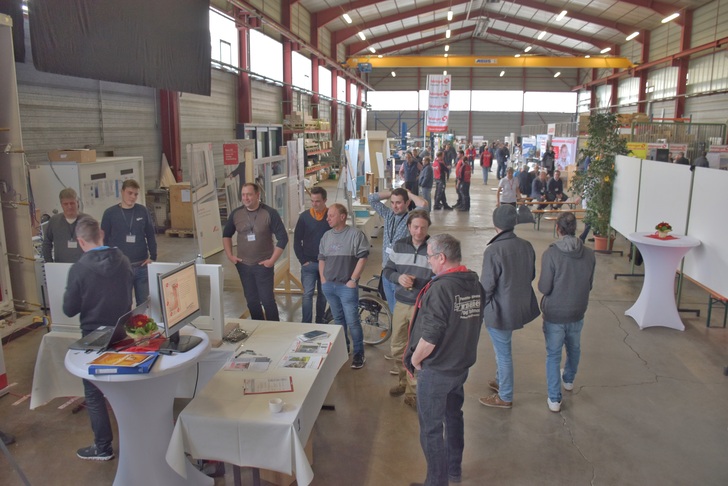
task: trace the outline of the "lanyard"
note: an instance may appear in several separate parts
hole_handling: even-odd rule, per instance
[[[68,224],[70,231],[70,237],[69,241],[71,241],[75,240],[75,230],[76,224],[78,220],[78,216],[75,221],[72,223],[68,223],[67,219],[66,222]]]
[[[393,215],[392,221],[390,227],[389,225],[390,232],[389,233],[390,239],[390,243],[389,241],[390,246],[394,243],[393,239],[395,235],[396,229],[397,231],[402,222],[407,216],[407,212],[400,217],[400,218],[398,222],[396,220],[397,216]]]
[[[132,214],[131,221],[128,222],[129,230],[129,235],[133,234],[132,231],[132,226],[134,221],[135,211],[135,206],[134,206],[130,209],[132,209]],[[119,205],[121,212],[122,210],[122,215],[126,225],[127,221],[124,209]]]
[[[260,207],[254,211],[250,211],[245,208],[249,223],[250,223],[250,227],[249,234],[254,234],[255,224],[255,223],[257,219],[258,211]],[[250,214],[251,212],[255,213],[255,218],[251,218]]]

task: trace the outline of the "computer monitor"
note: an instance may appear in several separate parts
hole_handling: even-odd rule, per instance
[[[179,332],[184,326],[190,323],[201,314],[200,300],[195,261],[182,264],[173,270],[157,276],[162,319],[165,335],[167,339],[159,350],[163,352],[185,352],[193,348],[203,340],[197,336],[184,336],[180,337]]]

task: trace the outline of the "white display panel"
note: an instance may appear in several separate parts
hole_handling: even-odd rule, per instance
[[[687,225],[689,199],[692,176],[689,166],[671,164],[657,161],[643,160],[639,196],[639,210],[637,216],[636,232],[654,232],[657,224],[663,221],[670,223],[675,234],[685,234]]]
[[[625,236],[636,231],[638,210],[638,205],[640,190],[640,183],[642,160],[637,158],[624,156],[621,155],[616,157],[615,164],[616,176],[613,189],[612,206],[612,210],[610,220],[610,225],[619,233]]]
[[[724,209],[728,206],[728,171],[705,168],[696,168],[694,178],[694,188],[690,210],[688,234],[700,240],[701,244],[686,255],[683,270],[686,275],[717,293],[724,296],[728,296],[728,247],[728,227],[725,223]]]

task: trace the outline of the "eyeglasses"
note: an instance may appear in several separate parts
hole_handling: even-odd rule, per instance
[[[430,259],[439,255],[443,253],[441,252],[436,253],[431,255],[429,254],[428,253],[427,257],[428,262]]]

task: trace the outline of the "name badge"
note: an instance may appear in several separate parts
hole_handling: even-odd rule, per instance
[[[71,249],[75,249],[78,248],[78,242],[75,240],[70,240],[66,243],[68,243],[67,248]]]
[[[127,235],[126,238],[126,243],[131,243],[131,244],[135,243],[136,239],[136,236],[134,235]]]
[[[247,240],[248,242],[252,242],[256,241],[256,239],[255,234],[251,234],[253,233],[247,235]]]
[[[385,250],[388,255],[390,255],[394,252],[393,251],[392,247],[387,247],[386,250]]]

